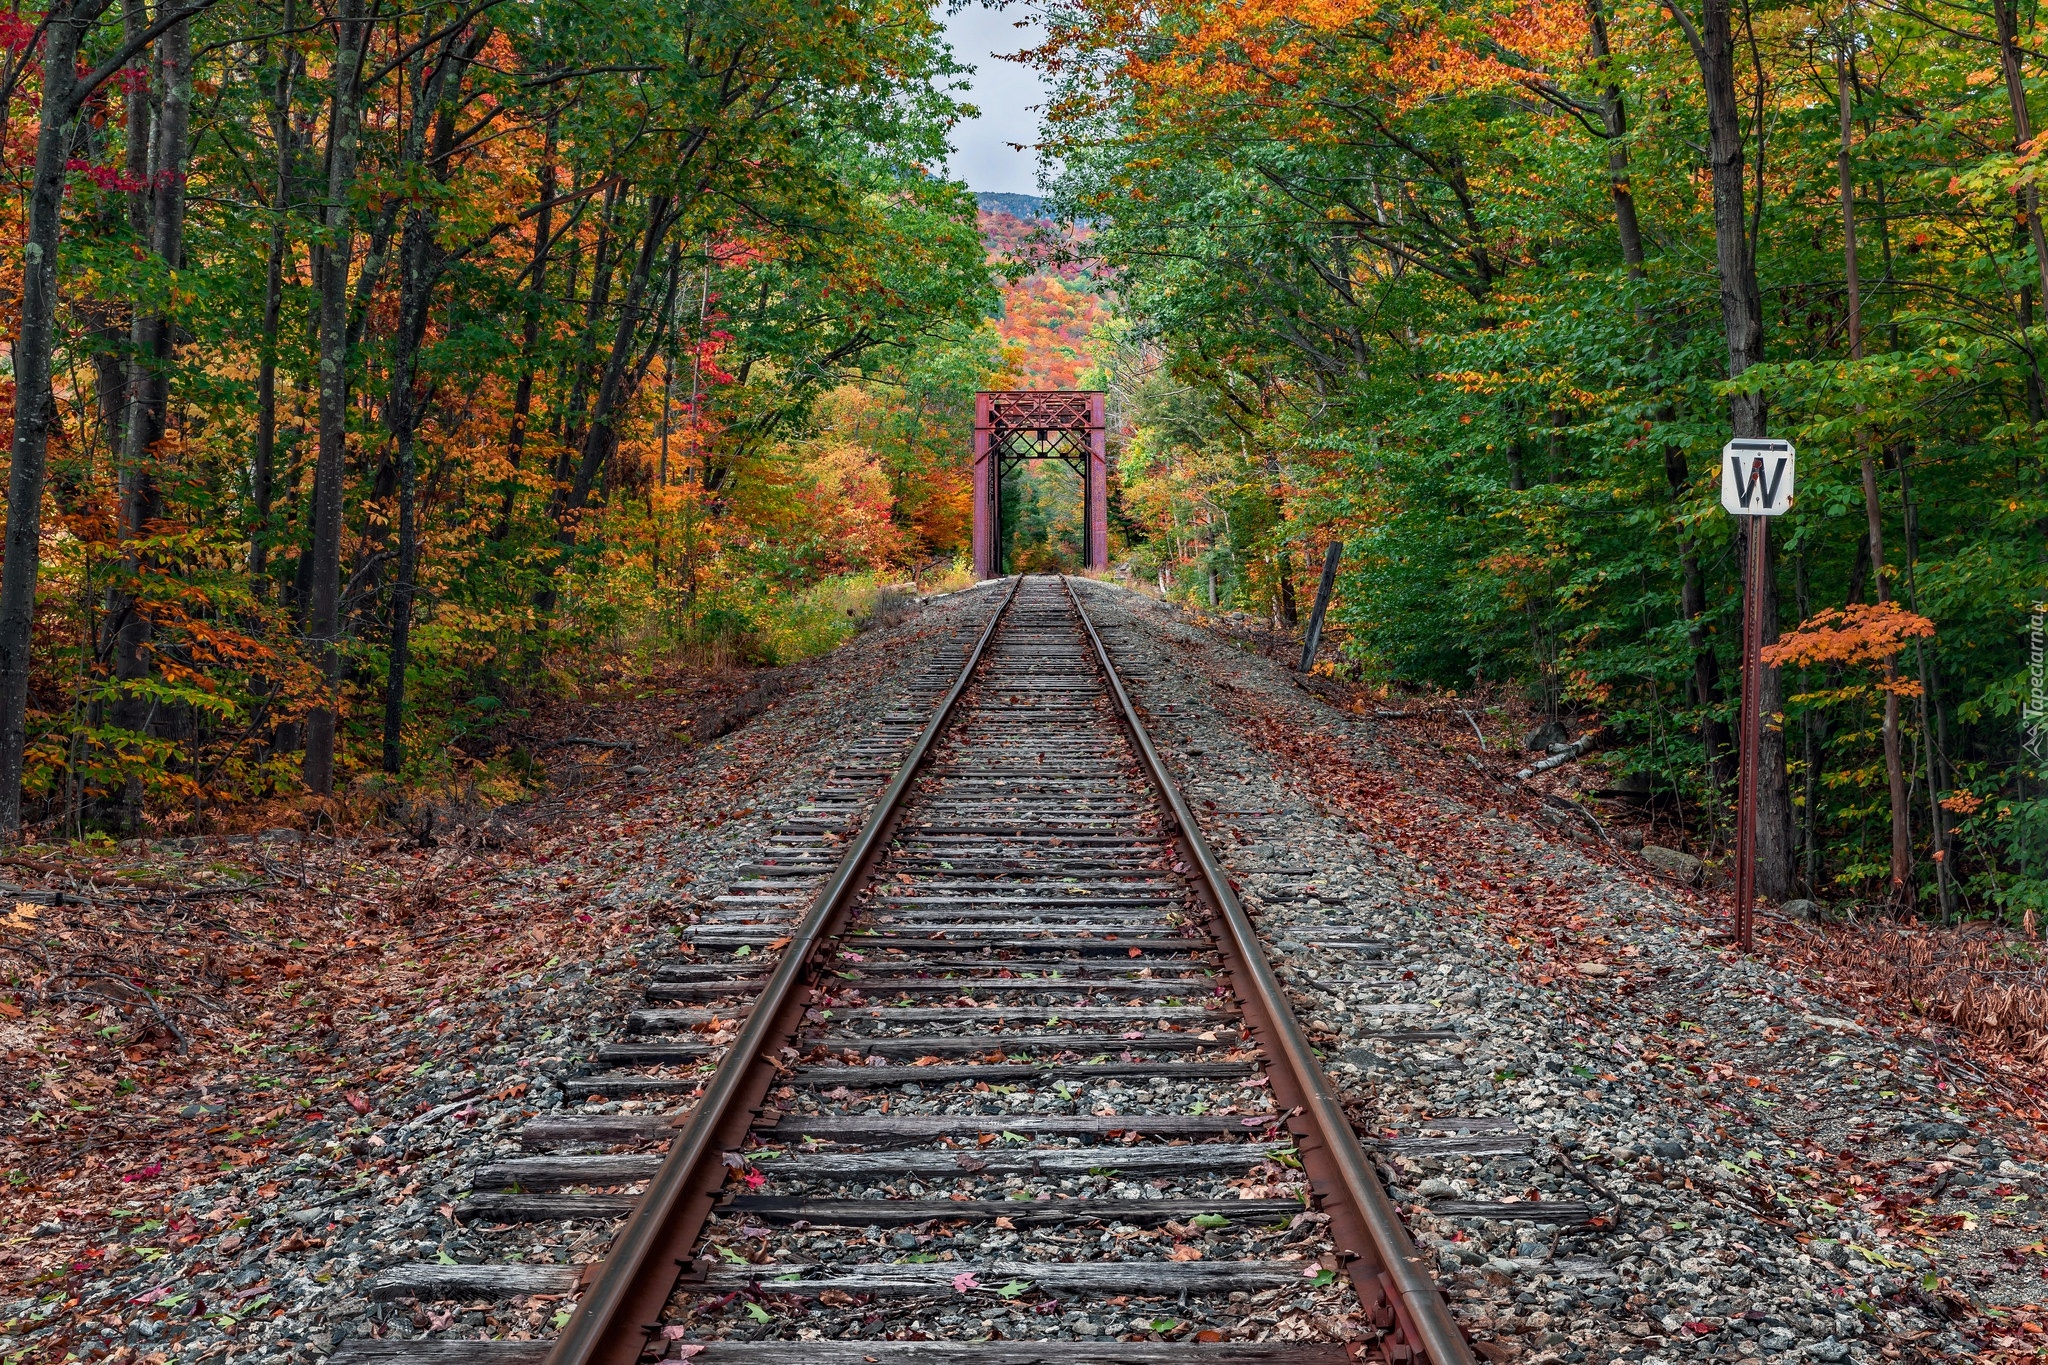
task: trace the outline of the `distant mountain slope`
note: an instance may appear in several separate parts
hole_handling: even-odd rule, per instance
[[[976,192],[975,196],[978,208],[983,212],[1000,211],[1025,220],[1045,217],[1045,199],[1041,196],[1017,193],[997,192]]]

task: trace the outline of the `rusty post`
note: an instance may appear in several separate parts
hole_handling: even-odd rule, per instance
[[[975,578],[984,581],[998,575],[1000,524],[1000,485],[999,454],[992,450],[992,393],[976,393],[972,454],[973,505],[972,510],[972,553]]]
[[[1732,935],[1738,950],[1748,953],[1753,947],[1753,913],[1756,891],[1756,858],[1757,790],[1761,739],[1762,635],[1761,587],[1768,563],[1768,518],[1762,515],[1742,518],[1747,525],[1748,557],[1744,583],[1742,687],[1739,721],[1739,762],[1735,881]]]
[[[1088,449],[1085,462],[1084,483],[1084,502],[1085,518],[1083,554],[1085,567],[1091,571],[1104,572],[1109,568],[1109,552],[1106,473],[1106,410],[1104,393],[1091,393],[1089,397],[1088,424]]]

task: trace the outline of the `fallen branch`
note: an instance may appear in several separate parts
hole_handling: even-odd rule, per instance
[[[1611,845],[1613,841],[1595,815],[1574,801],[1549,793],[1538,793],[1547,803],[1573,812],[1585,818],[1592,826],[1600,838]]]
[[[1514,780],[1525,781],[1539,773],[1551,770],[1573,761],[1582,756],[1593,747],[1595,735],[1590,733],[1568,745],[1561,751],[1517,771],[1513,776]]]
[[[400,1132],[412,1130],[434,1122],[463,1108],[470,1106],[486,1087],[479,1086],[464,1090],[453,1100],[440,1105],[416,1117],[400,1126]]]
[[[632,750],[639,746],[633,742],[604,740],[590,737],[573,737],[568,737],[539,741],[543,744],[561,746],[577,746],[616,750]]]

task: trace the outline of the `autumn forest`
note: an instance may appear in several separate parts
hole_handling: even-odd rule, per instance
[[[1334,0],[1058,0],[1042,8],[1044,200],[975,195],[942,171],[965,87],[935,14],[910,3],[471,0],[397,8],[360,0],[63,0],[0,20],[8,249],[0,261],[12,431],[0,616],[0,836],[51,841],[204,830],[293,812],[361,820],[419,791],[511,801],[540,782],[522,718],[599,680],[792,663],[836,645],[884,595],[967,583],[968,431],[978,388],[1084,388],[1110,395],[1112,576],[1198,611],[1297,627],[1330,543],[1344,546],[1324,668],[1378,695],[1451,695],[1595,736],[1610,780],[1718,850],[1732,821],[1744,533],[1718,504],[1718,452],[1731,435],[1795,441],[1800,495],[1768,541],[1760,891],[2026,924],[2048,910],[2048,724],[2040,665],[2048,584],[2048,257],[2031,123],[2048,117],[2048,65],[2035,12],[2005,0],[1743,6],[1730,0],[1500,0],[1393,7]],[[1079,502],[1064,470],[1023,470],[1005,521],[1018,568],[1075,568]]]

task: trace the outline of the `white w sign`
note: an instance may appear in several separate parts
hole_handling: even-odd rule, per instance
[[[1723,448],[1721,502],[1724,510],[1735,516],[1778,516],[1788,510],[1793,498],[1795,479],[1795,449],[1788,441],[1744,438],[1731,441]]]

